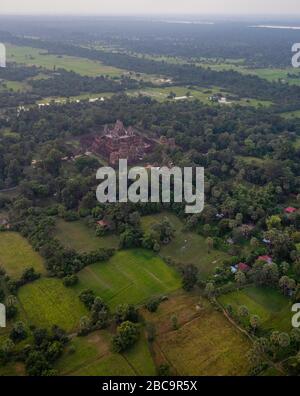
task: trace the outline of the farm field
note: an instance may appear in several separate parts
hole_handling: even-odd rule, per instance
[[[67,56],[61,56],[49,54],[46,50],[29,47],[7,45],[7,52],[8,62],[12,62],[29,65],[29,66],[33,65],[51,70],[62,68],[68,71],[73,71],[81,75],[86,76],[94,77],[102,75],[106,75],[112,77],[120,77],[125,71],[114,67],[106,66],[99,62],[87,59]]]
[[[141,249],[134,249],[117,252],[108,262],[94,264],[85,268],[78,274],[79,280],[79,284],[73,288],[79,292],[84,289],[91,289],[98,295],[106,301],[112,309],[125,301],[130,304],[139,304],[153,296],[169,293],[180,288],[180,276],[159,257],[148,251]]]
[[[74,291],[64,286],[61,280],[50,278],[43,278],[21,287],[18,293],[18,298],[29,324],[44,328],[50,328],[56,324],[68,332],[72,332],[77,328],[81,317],[87,315],[87,311]]]
[[[242,74],[249,75],[254,75],[263,79],[265,79],[271,82],[281,80],[285,80],[288,84],[293,85],[300,85],[300,74],[299,70],[291,67],[291,68],[282,69],[278,68],[254,68],[252,69],[248,68],[242,64],[226,63],[216,63],[204,62],[199,64],[199,66],[212,69],[218,71],[228,71],[232,70]],[[288,74],[298,75],[298,78],[290,78]]]
[[[189,295],[182,292],[173,295],[165,302],[160,305],[156,313],[149,313],[144,309],[143,313],[145,320],[154,324],[157,335],[153,346],[156,364],[161,364],[167,361],[171,367],[173,374],[184,375],[214,376],[247,375],[249,370],[248,362],[245,356],[251,346],[250,341],[246,338],[220,313],[214,310],[207,300],[195,295]],[[174,314],[179,324],[177,331],[172,328],[171,319]]]
[[[221,261],[228,257],[226,253],[214,249],[209,252],[206,245],[205,240],[202,236],[192,232],[187,232],[183,230],[184,226],[183,222],[176,216],[170,213],[159,213],[159,214],[142,217],[142,227],[144,230],[148,229],[156,222],[160,222],[166,216],[175,229],[175,237],[170,244],[161,247],[160,255],[164,257],[169,257],[176,261],[176,262],[191,263],[198,267],[200,276],[205,279],[212,273],[213,269],[221,263]]]
[[[3,91],[11,91],[9,90],[16,92],[26,92],[30,90],[32,88],[25,82],[24,82],[4,80],[1,84],[0,82],[0,92]]]
[[[0,266],[2,266],[10,277],[14,279],[19,279],[24,271],[24,270],[28,268],[33,267],[37,273],[45,274],[46,270],[44,266],[43,261],[40,255],[34,251],[30,244],[19,234],[15,232],[2,232],[0,235]]]
[[[219,297],[218,300],[224,307],[229,304],[233,306],[235,313],[239,306],[244,305],[248,308],[251,314],[258,315],[262,321],[262,327],[267,330],[273,329],[281,331],[291,331],[291,320],[292,316],[290,304],[290,301],[276,290],[266,288],[252,287],[245,288],[242,290],[227,294]]]
[[[289,119],[300,118],[300,110],[295,111],[287,112],[286,112],[279,114],[283,117],[287,119]]]
[[[152,357],[149,350],[147,342],[143,334],[137,343],[129,350],[122,354],[111,353],[111,337],[107,331],[98,331],[85,337],[77,337],[72,340],[65,353],[58,361],[56,367],[60,374],[64,376],[69,375],[73,376],[122,375],[134,376],[135,375],[154,375],[156,370]],[[70,354],[70,347],[74,348],[74,352]]]
[[[177,95],[174,100],[190,99],[189,100],[197,99],[206,104],[217,105],[208,99],[211,95],[216,94],[222,92],[224,96],[229,95],[229,93],[224,92],[223,88],[217,87],[212,87],[206,88],[196,87],[192,89],[188,89],[188,87],[182,86],[171,86],[169,87],[146,88],[142,90],[127,91],[128,94],[133,96],[140,95],[149,96],[161,102],[167,100],[171,92]],[[233,104],[237,104],[257,107],[260,106],[269,106],[273,103],[269,101],[258,100],[246,98],[242,98],[244,99],[228,101]],[[188,92],[190,96],[186,96]]]
[[[64,104],[68,102],[73,102],[86,100],[99,98],[103,97],[104,98],[109,98],[113,96],[115,94],[108,92],[104,92],[100,93],[86,93],[76,96],[72,96],[67,98],[65,97],[48,97],[44,98],[41,100],[39,100],[37,104],[51,104],[52,101],[56,104]]]
[[[60,241],[66,248],[71,248],[77,251],[82,252],[87,252],[99,249],[100,248],[117,248],[119,244],[119,238],[115,235],[110,235],[101,237],[97,237],[92,229],[85,225],[83,221],[67,222],[63,220],[59,219],[56,224],[56,236]]]

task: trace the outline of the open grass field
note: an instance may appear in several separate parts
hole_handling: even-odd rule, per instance
[[[228,71],[232,70],[242,74],[249,75],[254,75],[261,78],[272,82],[280,80],[285,80],[285,82],[291,85],[300,85],[300,71],[292,67],[283,69],[275,68],[248,68],[243,64],[227,63],[202,62],[204,63],[199,63],[199,66],[207,68],[218,71]],[[290,74],[294,76],[299,75],[295,78],[292,78],[288,75]]]
[[[24,92],[26,92],[30,90],[32,88],[25,82],[13,81],[5,80],[4,82],[0,83],[0,92],[3,91]]]
[[[291,305],[290,301],[276,290],[267,288],[261,288],[252,286],[254,287],[248,287],[242,290],[227,294],[219,297],[219,301],[224,307],[230,303],[236,312],[239,306],[244,305],[249,309],[250,313],[258,315],[262,321],[262,327],[267,330],[271,330],[272,329],[282,331],[291,331],[291,320],[292,318]]]
[[[120,77],[124,72],[123,70],[113,67],[103,65],[101,62],[93,61],[88,59],[66,56],[60,56],[49,54],[46,50],[20,46],[7,45],[7,56],[8,62],[12,62],[29,65],[29,66],[33,65],[51,70],[61,68],[69,71],[73,71],[81,75],[94,77],[102,75],[106,75],[112,77]]]
[[[287,112],[286,112],[279,114],[283,117],[287,119],[291,119],[300,118],[300,110],[295,111]]]
[[[108,303],[113,310],[118,304],[124,303],[139,304],[153,296],[157,295],[166,294],[180,288],[181,284],[180,277],[173,269],[166,265],[162,259],[149,251],[138,249],[117,252],[108,262],[94,264],[85,268],[78,274],[79,278],[79,283],[75,288],[78,292],[84,289],[91,289]]]
[[[49,328],[56,324],[68,332],[74,331],[78,326],[80,318],[87,315],[87,311],[74,291],[64,286],[61,280],[49,278],[43,278],[32,283],[26,285],[21,288],[18,293],[18,298],[22,307],[25,312],[26,317],[29,324],[44,328]]]
[[[80,252],[86,252],[94,250],[101,248],[117,248],[119,244],[119,238],[115,235],[110,235],[102,237],[96,237],[94,230],[85,225],[83,221],[67,222],[63,220],[59,219],[56,224],[56,236],[65,247],[73,249]]]
[[[175,237],[170,244],[163,246],[160,252],[161,256],[171,258],[177,262],[187,263],[191,263],[197,266],[199,270],[199,273],[202,279],[206,279],[221,262],[228,257],[226,253],[213,249],[209,253],[204,238],[196,233],[184,231],[184,224],[178,217],[170,213],[161,213],[154,215],[146,216],[142,218],[142,228],[145,230],[150,228],[153,223],[162,221],[163,217],[167,217],[175,229]]]
[[[180,292],[170,297],[169,301],[162,303],[156,313],[143,312],[146,321],[153,323],[156,329],[156,337],[153,346],[155,360],[157,364],[168,363],[175,375],[215,376],[246,375],[249,370],[248,362],[245,356],[251,345],[248,339],[243,336],[221,313],[214,310],[207,300]],[[175,314],[178,321],[178,330],[173,330],[171,323],[171,318]]]
[[[177,96],[172,100],[181,100],[185,99],[192,100],[197,99],[206,104],[212,105],[216,105],[215,103],[210,101],[209,97],[215,94],[222,92],[224,96],[229,95],[229,93],[224,91],[219,87],[212,87],[208,88],[194,87],[193,89],[189,89],[183,86],[172,86],[168,87],[164,87],[146,88],[142,90],[138,90],[128,91],[127,93],[132,96],[141,95],[148,96],[161,102],[168,100],[168,95],[172,92]],[[228,105],[233,104],[237,104],[245,106],[251,106],[256,107],[263,106],[267,107],[273,104],[269,101],[257,100],[249,98],[242,98],[244,99],[230,101]],[[186,97],[188,92],[190,96]]]
[[[0,232],[0,266],[2,266],[10,277],[14,279],[19,279],[26,268],[32,267],[39,273],[44,274],[46,271],[44,266],[43,261],[40,255],[34,251],[30,244],[19,234],[15,232]]]
[[[60,375],[83,376],[126,375],[130,376],[139,375],[154,375],[156,370],[148,345],[143,334],[136,345],[126,352],[122,354],[116,354],[111,352],[111,335],[105,331],[98,331],[85,337],[77,337],[72,340],[65,353],[57,363],[56,368],[59,371]],[[71,346],[76,350],[72,353],[69,351]]]
[[[64,104],[68,102],[84,101],[85,100],[94,99],[103,97],[104,98],[111,98],[114,94],[115,93],[106,92],[103,92],[99,93],[85,93],[80,95],[68,97],[69,98],[63,97],[48,97],[44,98],[41,100],[39,100],[37,104],[51,104],[52,101],[56,104]]]

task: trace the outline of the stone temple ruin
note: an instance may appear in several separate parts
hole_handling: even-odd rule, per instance
[[[154,142],[151,140],[140,135],[138,131],[132,127],[125,128],[124,124],[119,119],[113,127],[105,126],[103,134],[99,135],[94,135],[91,137],[85,139],[81,143],[85,146],[87,150],[103,156],[108,159],[109,163],[113,166],[117,164],[119,159],[127,159],[129,163],[134,163],[142,160],[147,153],[151,152],[154,146]]]

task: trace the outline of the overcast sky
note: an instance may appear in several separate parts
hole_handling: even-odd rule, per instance
[[[195,14],[278,14],[300,14],[300,0],[0,0],[0,14],[7,14],[23,13],[28,14],[121,14],[170,14],[174,13]]]

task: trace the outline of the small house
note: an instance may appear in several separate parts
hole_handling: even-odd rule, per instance
[[[257,259],[257,260],[266,262],[267,263],[271,264],[273,262],[272,257],[271,257],[267,255],[262,255],[264,256],[259,256]]]
[[[238,271],[247,272],[251,269],[250,268],[246,263],[241,263],[243,262],[239,263],[237,267],[238,269]]]
[[[107,221],[103,219],[104,220],[100,220],[96,222],[97,225],[106,230],[110,228],[110,223]]]
[[[284,209],[284,212],[287,214],[291,214],[296,212],[297,210],[296,208],[292,207],[288,207]]]

